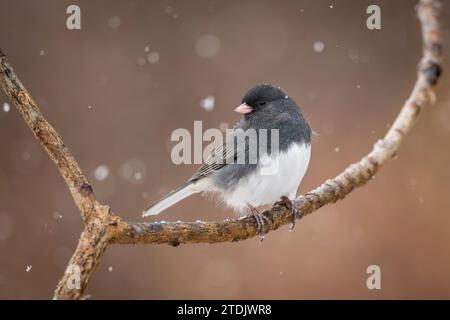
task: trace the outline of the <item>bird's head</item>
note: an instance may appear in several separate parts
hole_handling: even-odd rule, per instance
[[[241,105],[236,108],[235,111],[243,115],[252,114],[262,110],[270,106],[272,102],[287,98],[287,95],[283,92],[281,88],[268,84],[259,84],[249,89],[243,97],[241,101]]]

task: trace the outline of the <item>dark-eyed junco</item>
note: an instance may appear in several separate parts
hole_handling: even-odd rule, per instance
[[[156,215],[174,204],[191,195],[199,192],[218,195],[225,204],[242,214],[249,208],[256,220],[261,233],[264,222],[263,217],[254,207],[275,203],[281,199],[285,202],[295,198],[297,190],[309,164],[311,148],[311,129],[295,102],[278,87],[267,84],[253,86],[242,98],[242,104],[234,110],[244,116],[226,138],[222,148],[217,148],[193,176],[186,183],[146,209],[143,216]],[[293,212],[295,221],[297,213]]]

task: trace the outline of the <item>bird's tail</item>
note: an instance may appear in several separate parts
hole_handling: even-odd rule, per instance
[[[158,201],[147,208],[143,213],[143,217],[153,215],[157,215],[163,211],[168,208],[187,197],[195,193],[200,192],[195,189],[192,183],[188,183],[172,191],[164,197]]]

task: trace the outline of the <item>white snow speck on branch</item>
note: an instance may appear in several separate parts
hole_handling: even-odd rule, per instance
[[[197,55],[203,58],[212,58],[218,55],[219,51],[220,53],[221,45],[220,40],[215,35],[207,34],[203,35],[198,38],[195,44],[195,51]]]
[[[94,172],[94,177],[95,175],[96,180],[100,181],[104,181],[109,175],[110,170],[109,169],[107,165],[101,165],[97,167]]]
[[[3,107],[3,111],[6,113],[10,111],[10,106],[8,102],[4,102]]]
[[[323,42],[319,41],[318,41],[313,44],[313,50],[318,53],[322,52],[324,50],[325,46]]]
[[[214,109],[215,105],[215,98],[212,96],[208,96],[200,102],[201,107],[205,110],[208,111],[212,111]]]

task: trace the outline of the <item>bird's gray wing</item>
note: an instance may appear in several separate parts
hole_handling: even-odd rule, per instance
[[[194,175],[190,178],[188,182],[192,183],[209,176],[214,172],[231,163],[235,163],[241,148],[236,147],[234,138],[234,134],[227,135],[226,142],[219,146],[215,148],[209,156]]]

